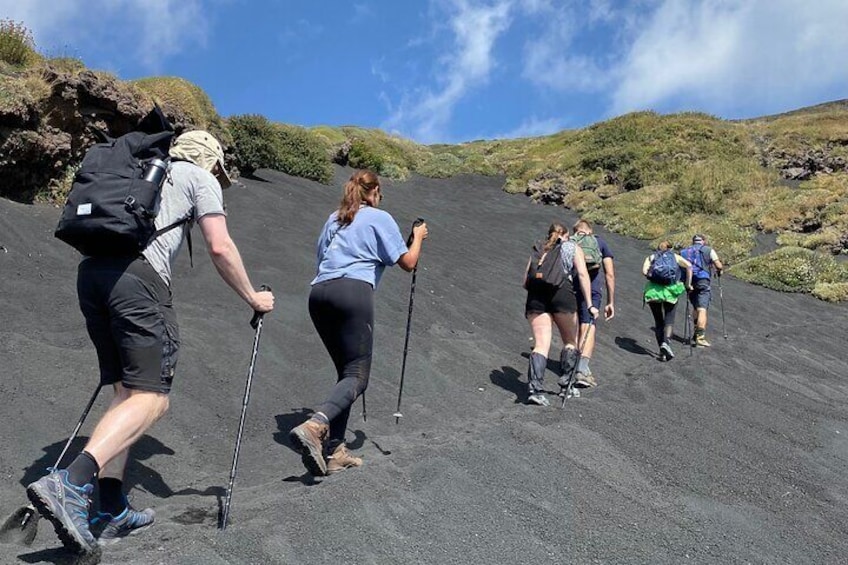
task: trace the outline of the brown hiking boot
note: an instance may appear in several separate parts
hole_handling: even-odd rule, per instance
[[[361,466],[363,462],[362,458],[353,456],[344,443],[338,445],[331,455],[328,456],[326,468],[328,475],[341,471],[351,467],[357,467]]]
[[[302,424],[292,429],[289,435],[293,443],[299,450],[301,454],[303,464],[310,473],[315,476],[323,476],[327,474],[327,466],[323,456],[323,444],[329,432],[329,426],[313,418],[311,418]]]
[[[575,384],[585,388],[589,388],[597,386],[597,383],[594,376],[590,373],[577,372],[575,375]]]

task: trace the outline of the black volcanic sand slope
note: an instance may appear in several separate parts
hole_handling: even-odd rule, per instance
[[[848,421],[845,342],[848,335],[848,309],[798,295],[780,294],[726,277],[723,281],[728,339],[723,339],[717,293],[708,334],[715,347],[690,352],[677,341],[677,358],[668,364],[656,361],[649,311],[641,306],[641,263],[648,245],[609,234],[616,259],[619,290],[616,319],[602,324],[593,368],[600,386],[561,409],[523,405],[530,332],[523,317],[522,273],[533,240],[542,236],[551,220],[575,220],[561,209],[539,206],[499,190],[500,179],[469,177],[387,184],[384,205],[406,232],[417,215],[428,220],[430,231],[418,274],[401,423],[394,421],[411,277],[397,268],[388,271],[378,292],[375,356],[364,423],[356,402],[348,438],[366,465],[316,482],[307,475],[286,435],[327,393],[335,378],[331,363],[308,318],[307,299],[319,229],[340,198],[340,184],[349,171],[339,170],[336,185],[329,187],[267,171],[226,193],[230,224],[255,284],[270,283],[277,295],[277,310],[265,320],[229,526],[223,534],[215,526],[229,471],[253,337],[249,311],[219,279],[197,236],[194,269],[181,257],[173,290],[182,328],[182,350],[169,414],[138,443],[128,477],[135,507],[155,506],[158,521],[151,530],[103,550],[103,563],[327,563],[839,563],[848,555]],[[0,391],[0,507],[4,516],[25,503],[24,486],[52,464],[96,384],[96,361],[75,302],[75,251],[51,237],[59,210],[0,201]],[[0,543],[1,563],[70,563],[47,522],[31,547]],[[107,404],[104,393],[83,430],[84,437]]]

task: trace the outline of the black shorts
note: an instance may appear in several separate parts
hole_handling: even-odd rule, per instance
[[[574,290],[571,284],[567,282],[558,288],[552,288],[542,283],[534,283],[532,280],[529,284],[527,298],[525,308],[525,316],[532,314],[549,313],[553,314],[558,313],[573,313],[577,311],[577,302]]]
[[[700,279],[694,279],[692,284],[693,290],[689,292],[689,298],[692,305],[695,309],[705,309],[709,308],[711,297],[711,279],[707,278],[702,278]]]
[[[78,269],[77,290],[81,310],[85,318],[88,332],[97,352],[102,384],[122,383],[127,388],[166,394],[170,391],[177,361],[180,342],[176,316],[173,308],[171,291],[166,283],[144,259],[89,258],[81,262]]]

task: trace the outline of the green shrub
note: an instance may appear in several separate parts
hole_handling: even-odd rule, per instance
[[[261,168],[277,169],[281,166],[279,158],[279,149],[277,145],[277,132],[273,125],[264,116],[256,115],[240,115],[231,117],[227,121],[227,126],[232,135],[235,148],[235,165],[242,173],[249,175]]]
[[[730,268],[730,272],[741,279],[776,290],[792,292],[812,292],[817,284],[848,283],[848,274],[845,267],[837,263],[833,258],[814,251],[796,247],[784,247],[767,254],[749,259]]]
[[[291,175],[318,181],[327,184],[333,179],[333,169],[327,154],[327,148],[323,139],[301,127],[277,124],[275,128],[277,133],[276,140],[279,161],[278,170]]]
[[[38,61],[40,57],[35,50],[35,44],[33,40],[31,32],[23,23],[19,23],[9,19],[0,20],[0,60],[10,65],[17,67],[25,67]]]
[[[417,172],[425,176],[433,178],[447,178],[453,176],[462,172],[462,162],[460,158],[450,153],[441,153],[432,155],[423,162],[419,167]]]
[[[838,283],[820,283],[816,284],[812,291],[813,295],[818,298],[830,302],[837,302],[848,301],[848,282],[842,282]]]
[[[390,162],[384,165],[380,175],[390,178],[394,180],[403,181],[407,180],[410,176],[410,171],[405,167]]]
[[[348,158],[348,165],[357,169],[368,169],[376,173],[381,173],[384,165],[384,158],[362,139],[355,139],[351,141],[351,146]]]

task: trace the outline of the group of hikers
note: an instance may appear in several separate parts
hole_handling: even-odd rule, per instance
[[[605,320],[611,320],[615,314],[615,281],[614,256],[606,241],[594,233],[590,222],[581,218],[573,225],[573,236],[562,223],[551,223],[546,238],[536,242],[526,268],[524,287],[527,291],[525,314],[533,334],[534,346],[529,356],[528,377],[528,403],[546,406],[551,405],[544,388],[544,377],[552,341],[553,325],[557,327],[564,347],[560,353],[558,383],[562,397],[569,394],[573,386],[583,388],[596,387],[597,381],[589,366],[594,351],[596,328],[602,302],[601,271],[606,289]],[[697,234],[692,239],[692,245],[675,254],[668,240],[661,242],[654,253],[644,259],[642,273],[647,279],[642,298],[653,314],[659,361],[670,361],[674,356],[670,343],[673,333],[676,307],[681,296],[685,294],[693,309],[694,333],[691,346],[710,347],[705,335],[713,269],[719,277],[724,267],[715,250],[708,246],[705,236]]]
[[[135,256],[82,256],[77,281],[78,300],[99,361],[100,386],[112,385],[114,397],[83,448],[66,467],[49,469],[48,474],[27,486],[27,495],[37,511],[52,523],[62,543],[73,552],[86,553],[151,525],[155,517],[153,509],[136,510],[129,505],[122,482],[130,448],[168,409],[180,343],[170,287],[173,264],[193,225],[198,225],[211,260],[222,279],[258,316],[274,309],[274,293],[254,288],[228,229],[222,190],[231,185],[221,145],[208,131],[192,131],[178,136],[169,147],[171,160],[162,184],[155,234],[143,250]],[[367,388],[372,360],[375,292],[385,268],[396,264],[406,271],[415,270],[428,232],[427,223],[417,222],[406,241],[392,216],[379,208],[383,192],[377,174],[359,169],[346,182],[339,207],[328,218],[317,241],[316,275],[312,281],[308,304],[311,319],[336,368],[336,382],[323,402],[316,406],[310,418],[290,431],[289,436],[310,474],[322,477],[363,464],[345,445],[345,433],[352,404]],[[524,281],[528,292],[525,312],[536,338],[529,369],[530,402],[548,404],[541,387],[555,322],[565,345],[561,358],[563,387],[572,376],[579,387],[596,386],[590,366],[602,296],[600,271],[606,286],[605,319],[615,316],[615,278],[612,251],[584,219],[575,224],[573,238],[562,224],[552,224],[546,239],[537,244]],[[710,264],[721,270],[721,264],[699,235],[688,258],[673,256],[686,271],[686,285],[696,310],[696,343],[703,346],[710,284],[699,282]],[[670,284],[649,281],[645,294],[657,321],[657,340],[667,359],[673,356],[667,343],[676,302],[685,290],[680,280]],[[668,250],[667,244],[646,262],[645,274],[652,280],[653,267]],[[89,512],[96,483],[99,494],[99,509]],[[558,276],[558,284],[550,285],[547,276]],[[545,259],[556,256],[555,269]]]

